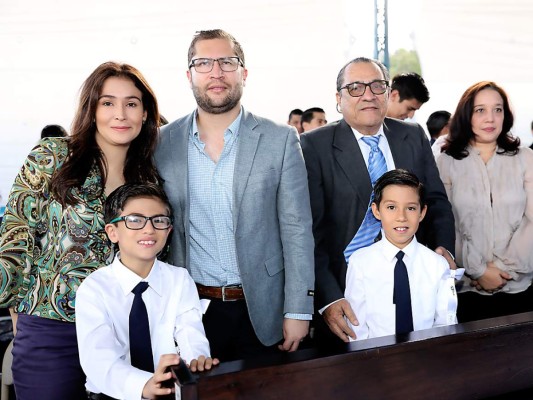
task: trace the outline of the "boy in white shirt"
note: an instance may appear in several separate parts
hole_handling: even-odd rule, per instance
[[[374,199],[371,206],[374,216],[382,223],[382,239],[370,246],[358,250],[351,255],[347,272],[345,297],[351,305],[360,324],[356,326],[347,321],[356,334],[356,340],[383,336],[457,323],[456,317],[457,299],[454,282],[455,271],[451,271],[445,258],[417,242],[415,235],[419,225],[425,215],[427,207],[424,203],[424,187],[415,175],[405,170],[397,169],[385,173],[374,185]],[[407,306],[403,309],[397,294],[404,286],[403,297],[407,298]]]
[[[106,200],[104,219],[106,223],[105,230],[110,240],[117,245],[120,251],[111,265],[99,269],[87,277],[78,289],[76,299],[76,327],[81,365],[87,377],[86,387],[90,398],[107,399],[152,399],[179,393],[171,381],[170,366],[177,365],[181,356],[189,364],[192,371],[202,371],[220,363],[217,359],[209,359],[209,346],[202,323],[202,311],[195,284],[185,268],[180,268],[158,261],[156,257],[164,247],[172,227],[171,208],[167,197],[161,188],[152,184],[126,184],[116,189]],[[139,345],[135,347],[131,339],[141,324],[130,320],[130,309],[133,316],[134,298],[137,304],[144,303],[142,322],[148,322]],[[149,366],[144,368],[131,366],[137,362],[139,350],[143,354],[144,360]],[[131,291],[138,286],[144,289],[139,299]]]

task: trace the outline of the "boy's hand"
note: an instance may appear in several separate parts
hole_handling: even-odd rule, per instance
[[[175,387],[169,388],[163,386],[163,382],[170,380],[172,377],[172,372],[165,372],[167,368],[173,365],[177,365],[179,362],[179,357],[175,354],[165,354],[160,357],[160,360],[156,368],[153,376],[148,381],[143,388],[142,397],[148,399],[154,399],[158,396],[168,395],[175,392]]]
[[[299,320],[287,318],[284,318],[283,323],[283,332],[284,340],[282,344],[278,345],[279,350],[291,352],[297,350],[301,341],[305,338],[309,331],[309,321],[305,320]]]
[[[189,367],[192,373],[193,372],[200,372],[205,370],[209,370],[214,366],[215,366],[219,364],[219,359],[209,357],[201,356],[196,359],[191,360]]]

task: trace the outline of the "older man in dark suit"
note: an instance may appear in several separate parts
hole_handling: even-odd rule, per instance
[[[426,187],[428,210],[426,218],[417,236],[420,241],[446,257],[451,266],[455,268],[453,259],[446,249],[454,250],[454,218],[430,148],[429,142],[422,128],[417,124],[407,123],[385,117],[390,94],[388,70],[379,61],[366,58],[358,58],[351,61],[342,68],[337,79],[337,109],[343,116],[342,120],[302,135],[301,140],[308,173],[315,242],[315,305],[332,332],[346,342],[349,336],[355,338],[353,330],[348,327],[344,318],[348,318],[353,324],[357,324],[356,316],[344,296],[347,254],[345,252],[362,223],[368,208],[372,190],[372,184],[368,169],[372,151],[378,152],[383,164],[383,170],[402,168],[415,173]],[[372,140],[376,143],[373,147],[366,143]]]

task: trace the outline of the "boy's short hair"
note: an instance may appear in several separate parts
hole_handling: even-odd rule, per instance
[[[374,194],[374,198],[373,202],[379,207],[384,191],[387,186],[394,185],[407,186],[416,189],[419,195],[419,202],[422,208],[425,204],[425,189],[423,184],[419,180],[416,175],[404,169],[396,169],[384,173],[376,182],[373,190]]]
[[[114,190],[107,198],[105,203],[104,220],[106,224],[120,216],[120,214],[129,200],[142,197],[155,198],[161,201],[167,208],[170,216],[172,216],[172,208],[165,192],[160,186],[152,183],[127,183]]]

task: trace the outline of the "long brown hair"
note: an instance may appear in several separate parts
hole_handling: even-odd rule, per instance
[[[113,62],[106,62],[97,67],[85,81],[81,89],[78,108],[72,124],[71,135],[68,145],[68,156],[64,163],[53,176],[51,182],[51,191],[62,205],[75,205],[75,199],[71,190],[74,187],[81,187],[87,178],[91,168],[95,165],[99,172],[102,179],[102,184],[96,196],[101,196],[104,190],[107,177],[106,165],[103,153],[97,144],[95,136],[96,130],[95,120],[97,104],[105,81],[110,77],[129,78],[141,92],[143,109],[147,112],[147,117],[138,136],[131,143],[128,149],[123,172],[126,183],[137,182],[158,182],[160,179],[154,163],[153,156],[158,138],[159,114],[157,101],[153,91],[139,71],[130,65]]]
[[[511,110],[507,94],[503,89],[495,83],[490,81],[481,81],[469,87],[464,93],[459,101],[450,123],[450,132],[446,141],[442,148],[443,152],[459,160],[467,157],[469,153],[467,149],[470,142],[474,139],[475,135],[472,129],[472,117],[474,110],[474,103],[476,95],[483,90],[488,89],[492,89],[499,93],[503,101],[504,118],[503,122],[502,131],[497,139],[497,145],[502,149],[497,152],[501,154],[507,153],[511,155],[517,155],[520,143],[520,139],[512,136],[510,132],[514,122],[514,117]]]

